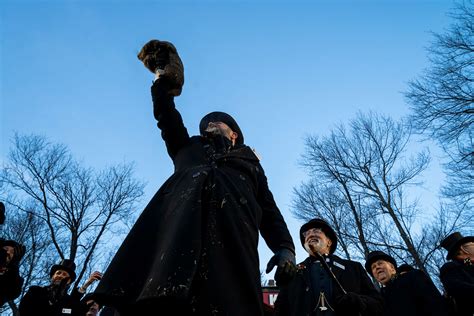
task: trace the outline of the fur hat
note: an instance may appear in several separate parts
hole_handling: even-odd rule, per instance
[[[242,145],[244,142],[244,137],[240,128],[236,121],[229,114],[222,112],[215,111],[208,114],[203,117],[200,122],[199,126],[199,130],[202,136],[203,135],[207,127],[210,122],[222,122],[229,126],[232,130],[238,134],[238,136],[236,140],[236,144]]]
[[[463,237],[463,235],[462,234],[458,232],[454,232],[445,238],[440,244],[441,247],[445,248],[448,252],[447,256],[446,257],[447,260],[453,260],[453,258],[456,252],[462,244],[469,242],[474,242],[474,236],[469,236]]]
[[[50,273],[50,277],[52,277],[56,271],[61,270],[63,270],[69,273],[71,279],[71,283],[75,281],[76,277],[76,273],[75,272],[76,266],[73,260],[68,259],[64,259],[58,264],[56,264],[51,267]]]
[[[303,233],[312,228],[320,228],[325,234],[332,242],[330,249],[330,254],[333,254],[335,252],[337,245],[337,236],[335,232],[327,222],[322,219],[317,219],[317,218],[311,220],[303,225],[300,229],[300,240],[303,247],[304,247],[305,239],[303,235]]]
[[[137,56],[140,61],[142,61],[146,68],[150,70],[152,73],[156,73],[158,69],[162,69],[162,74],[160,71],[160,78],[165,78],[170,85],[169,94],[176,96],[180,96],[184,82],[184,67],[182,62],[175,47],[172,43],[166,41],[162,41],[154,39],[146,43],[139,52]]]
[[[387,254],[382,251],[373,251],[368,254],[366,261],[365,266],[366,271],[373,277],[374,277],[372,272],[371,265],[378,260],[383,260],[390,263],[394,266],[395,269],[397,269],[397,264],[394,258],[391,256]]]

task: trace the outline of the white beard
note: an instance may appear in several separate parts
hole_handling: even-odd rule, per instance
[[[329,248],[326,243],[322,240],[319,239],[315,241],[305,242],[304,247],[305,249],[309,254],[314,256],[315,254],[313,251],[313,250],[317,252],[322,255],[327,254],[328,252],[328,248]],[[309,244],[309,243],[311,242],[311,248]]]

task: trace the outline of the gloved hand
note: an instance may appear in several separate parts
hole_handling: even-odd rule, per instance
[[[290,250],[286,248],[282,248],[274,254],[274,255],[269,261],[267,265],[266,271],[267,275],[270,271],[272,271],[275,266],[278,266],[275,274],[275,280],[278,286],[282,286],[287,284],[295,275],[297,270],[295,262],[295,257],[294,253]]]
[[[169,81],[166,77],[161,77],[155,81],[151,87],[151,92],[153,103],[153,113],[156,120],[160,121],[160,117],[162,112],[174,105],[173,96],[170,91],[173,90]]]
[[[341,295],[337,297],[336,298],[336,312],[343,315],[356,313],[362,309],[363,302],[358,294],[351,292],[347,292],[349,293]]]

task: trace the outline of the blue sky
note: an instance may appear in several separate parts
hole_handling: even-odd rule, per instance
[[[171,41],[176,46],[185,66],[185,86],[176,103],[191,134],[197,134],[199,119],[207,113],[216,110],[228,112],[237,120],[245,136],[246,143],[259,153],[275,198],[289,226],[297,248],[297,260],[304,260],[305,254],[299,244],[298,231],[301,223],[293,219],[289,209],[293,188],[306,178],[298,163],[305,135],[324,135],[336,124],[352,118],[359,111],[373,110],[399,118],[409,111],[402,94],[408,81],[416,77],[428,64],[425,49],[432,39],[430,31],[441,32],[450,22],[447,12],[454,6],[452,1],[227,1],[78,1],[2,0],[0,4],[0,162],[5,159],[13,132],[39,134],[68,145],[74,155],[96,169],[126,161],[136,162],[136,176],[148,183],[143,200],[144,206],[172,172],[173,167],[154,121],[149,90],[153,76],[135,57],[142,45],[153,38]],[[428,180],[421,194],[436,195],[442,177],[435,165],[426,176]],[[263,242],[259,246],[262,270],[271,255]]]

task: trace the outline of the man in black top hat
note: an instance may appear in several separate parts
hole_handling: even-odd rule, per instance
[[[321,316],[343,316],[360,315],[369,316],[382,315],[382,298],[373,285],[360,263],[343,259],[334,255],[337,245],[337,238],[334,231],[327,222],[321,219],[314,219],[301,226],[300,235],[301,244],[310,256],[298,265],[298,271],[295,277],[288,284],[282,287],[275,305],[276,315],[287,315],[298,316],[302,315]]]
[[[24,279],[19,275],[19,264],[25,253],[26,248],[17,242],[12,240],[6,240],[0,239],[0,307],[8,301],[14,300],[20,295]]]
[[[373,251],[368,254],[365,266],[368,273],[378,281],[381,286],[381,291],[384,298],[384,316],[447,316],[447,308],[446,303],[441,295],[429,277],[423,272],[417,269],[413,269],[401,273],[397,268],[396,260],[391,256],[381,251]]]
[[[83,316],[85,313],[84,308],[80,303],[81,294],[75,290],[71,296],[67,292],[70,285],[76,278],[75,270],[76,266],[72,260],[64,259],[58,264],[53,265],[50,270],[50,275],[51,281],[50,285],[45,287],[35,286],[31,286],[23,297],[20,302],[19,309],[21,316],[46,315],[64,315]]]
[[[460,316],[474,315],[474,236],[467,236],[465,237],[458,232],[455,232],[448,236],[441,242],[441,246],[448,251],[446,259],[451,261],[444,264],[440,270],[440,278],[446,291],[447,295],[454,299],[456,312],[455,315]]]
[[[260,280],[259,262],[257,246],[260,233],[275,255],[271,260],[267,270],[277,267],[276,278],[296,270],[294,263],[294,246],[285,222],[268,187],[266,176],[257,156],[244,142],[244,136],[237,122],[227,113],[213,112],[203,117],[199,125],[200,135],[190,137],[174,102],[174,89],[165,73],[156,80],[151,88],[154,113],[169,155],[174,163],[174,173],[162,186],[142,213],[115,256],[95,292],[97,299],[120,310],[122,315],[139,315],[141,310],[148,309],[160,310],[163,315],[263,315],[263,301]],[[159,56],[158,62],[169,60],[169,56]]]

